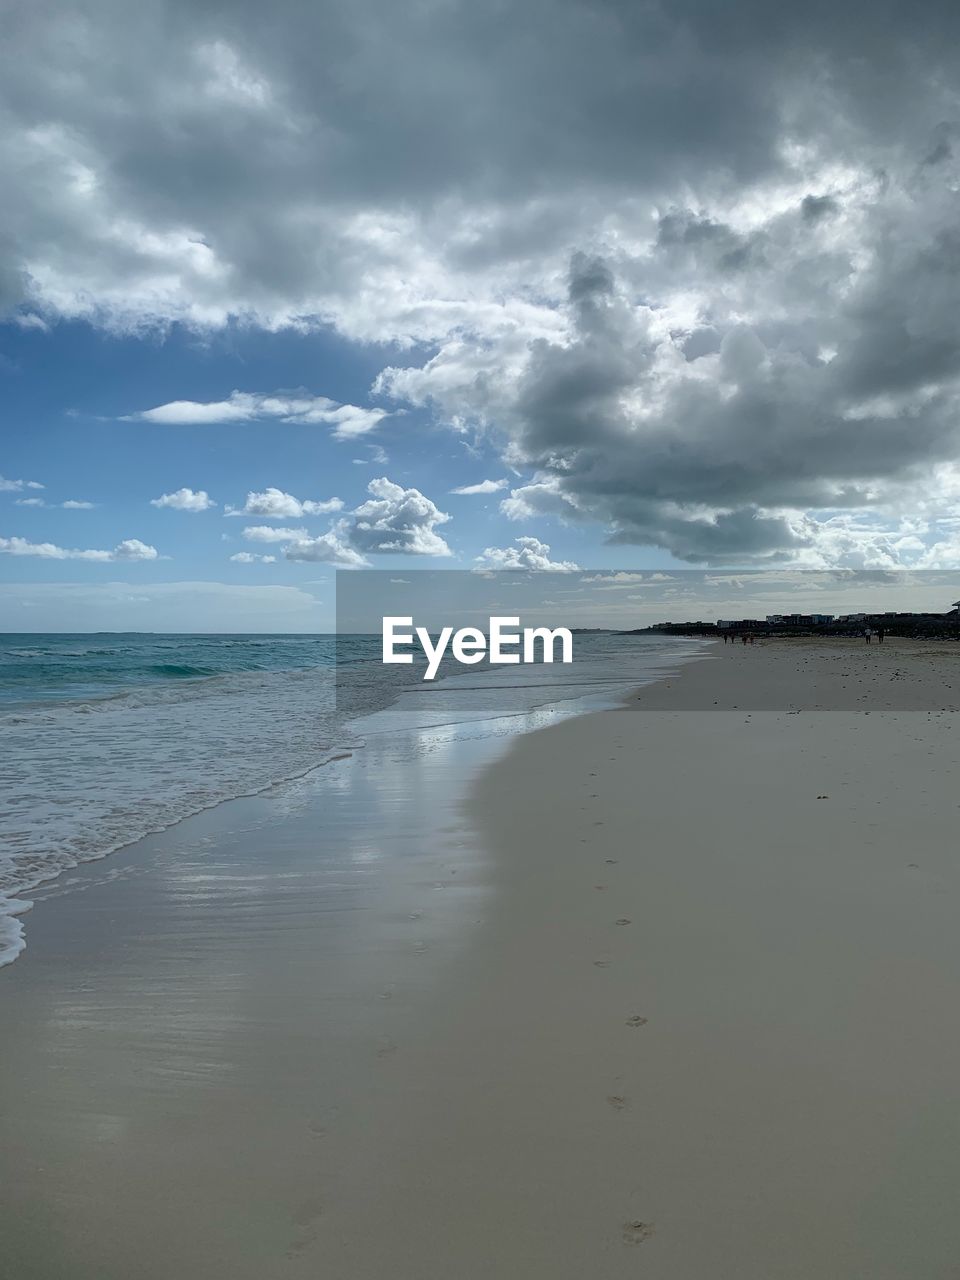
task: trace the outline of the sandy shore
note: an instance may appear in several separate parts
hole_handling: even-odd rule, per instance
[[[659,1280],[941,1280],[958,1275],[960,1155],[960,876],[956,846],[960,656],[950,647],[888,643],[884,645],[798,643],[723,649],[642,693],[629,707],[566,721],[516,740],[504,754],[481,742],[426,751],[382,777],[373,758],[348,763],[336,811],[329,779],[325,813],[356,834],[348,855],[317,860],[317,793],[277,808],[230,806],[85,874],[91,891],[50,899],[34,912],[26,955],[0,977],[5,1046],[0,1068],[1,1274],[19,1280],[166,1280],[314,1276],[440,1280],[655,1277]],[[488,763],[468,794],[462,782]]]

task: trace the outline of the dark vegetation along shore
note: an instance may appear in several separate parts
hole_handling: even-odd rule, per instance
[[[947,613],[916,613],[908,612],[858,613],[835,617],[796,614],[776,615],[762,619],[750,618],[709,621],[664,622],[632,631],[627,634],[669,634],[681,636],[715,636],[721,639],[725,633],[747,633],[772,637],[813,636],[828,637],[860,637],[866,629],[891,636],[943,640],[960,640],[960,611],[955,609]]]

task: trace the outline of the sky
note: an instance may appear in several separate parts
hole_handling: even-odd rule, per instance
[[[491,0],[230,1],[90,0],[72,8],[13,0],[0,57],[0,155],[6,180],[0,228],[0,629],[330,630],[336,570],[407,569],[955,569],[960,558],[960,7],[945,3],[731,1]]]
[[[467,571],[405,570],[402,576],[388,570],[345,573],[338,581],[336,616],[338,633],[410,634],[415,627],[425,627],[435,636],[444,628],[473,627],[488,635],[492,617],[514,619],[509,632],[526,626],[633,629],[669,622],[762,619],[784,613],[814,614],[859,622],[863,615],[902,611],[944,613],[955,603],[960,585],[960,571],[874,570],[658,570],[544,571],[471,569]],[[387,617],[405,620],[387,627]]]

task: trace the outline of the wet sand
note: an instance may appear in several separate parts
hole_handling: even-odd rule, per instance
[[[80,874],[33,912],[25,957],[0,974],[4,1050],[0,1064],[0,1274],[17,1280],[309,1276],[478,1280],[482,1277],[790,1280],[956,1276],[960,1237],[954,1204],[960,1179],[960,873],[956,849],[960,658],[951,647],[888,643],[884,645],[798,643],[726,649],[645,690],[625,708],[567,720],[498,749],[489,739],[427,744],[393,770],[371,752],[285,796],[225,806]]]

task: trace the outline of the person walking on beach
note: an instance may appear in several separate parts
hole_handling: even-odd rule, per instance
[[[885,631],[883,627],[879,627],[877,631],[877,639],[879,644],[882,644],[884,641],[884,637]]]
[[[864,627],[864,635],[865,643],[869,645],[871,643],[872,631],[870,627]]]

